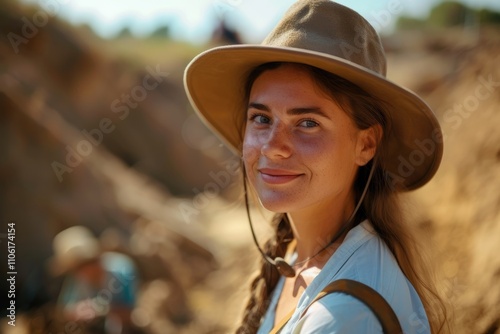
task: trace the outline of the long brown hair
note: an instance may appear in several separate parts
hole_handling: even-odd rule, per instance
[[[432,333],[439,333],[446,330],[446,308],[437,293],[430,277],[430,269],[425,267],[416,241],[408,226],[405,225],[398,193],[375,157],[366,165],[359,168],[354,184],[355,195],[358,202],[366,183],[369,172],[375,162],[374,174],[360,208],[356,214],[354,221],[359,222],[365,219],[369,219],[375,230],[394,255],[402,271],[414,287],[422,301],[430,323]],[[337,102],[353,120],[359,129],[366,129],[378,124],[383,129],[379,147],[383,147],[391,125],[388,119],[384,116],[383,107],[386,102],[375,99],[358,86],[338,76],[312,66],[301,64],[293,64],[308,71],[320,88]],[[276,286],[280,276],[276,268],[263,259],[259,271],[250,283],[251,292],[240,324],[236,331],[237,334],[251,334],[256,333],[269,304],[273,290]],[[264,244],[263,251],[271,258],[281,257],[285,255],[288,244],[294,239],[290,223],[285,214],[277,214],[273,220],[274,236]],[[265,71],[275,69],[284,64],[279,61],[258,66],[249,75],[245,85],[246,99],[243,103],[247,104],[251,88],[255,80]],[[245,122],[242,114],[240,125],[243,132]],[[380,154],[379,148],[376,156]]]

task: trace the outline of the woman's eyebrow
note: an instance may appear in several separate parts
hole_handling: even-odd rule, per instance
[[[302,107],[298,108],[293,108],[288,110],[286,114],[293,116],[297,116],[309,114],[313,114],[318,115],[325,118],[330,119],[330,118],[321,108],[317,107]],[[256,109],[258,110],[270,112],[270,108],[267,106],[263,104],[254,102],[250,102],[248,106],[248,109]]]
[[[263,104],[254,102],[250,102],[248,105],[248,109],[255,109],[263,111],[270,111],[270,108]]]
[[[287,110],[287,114],[296,116],[298,115],[313,114],[329,119],[331,118],[320,108],[318,107],[303,107],[301,108],[294,108]]]

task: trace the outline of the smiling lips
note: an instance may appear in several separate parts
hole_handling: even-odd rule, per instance
[[[258,169],[262,179],[265,183],[272,184],[284,184],[294,180],[299,177],[303,175],[303,174],[285,170],[277,169],[261,168],[263,169]]]

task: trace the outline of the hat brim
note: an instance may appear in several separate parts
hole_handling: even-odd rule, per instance
[[[188,97],[195,110],[207,126],[216,133],[225,144],[236,154],[241,154],[242,135],[237,125],[237,117],[244,117],[246,110],[244,103],[244,84],[250,72],[259,65],[269,62],[292,62],[310,65],[342,77],[357,85],[374,97],[384,102],[385,110],[391,126],[387,141],[381,156],[382,167],[395,187],[402,190],[412,190],[420,187],[429,181],[438,169],[443,151],[441,128],[430,107],[420,98],[412,92],[390,81],[378,74],[345,59],[318,52],[297,48],[256,45],[234,45],[214,48],[200,54],[192,60],[185,70],[184,83]]]

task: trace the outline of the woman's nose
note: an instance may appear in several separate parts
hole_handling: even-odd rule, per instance
[[[286,158],[290,156],[292,151],[289,129],[283,124],[276,122],[272,126],[269,130],[262,143],[261,150],[261,154],[267,157],[272,158]]]

